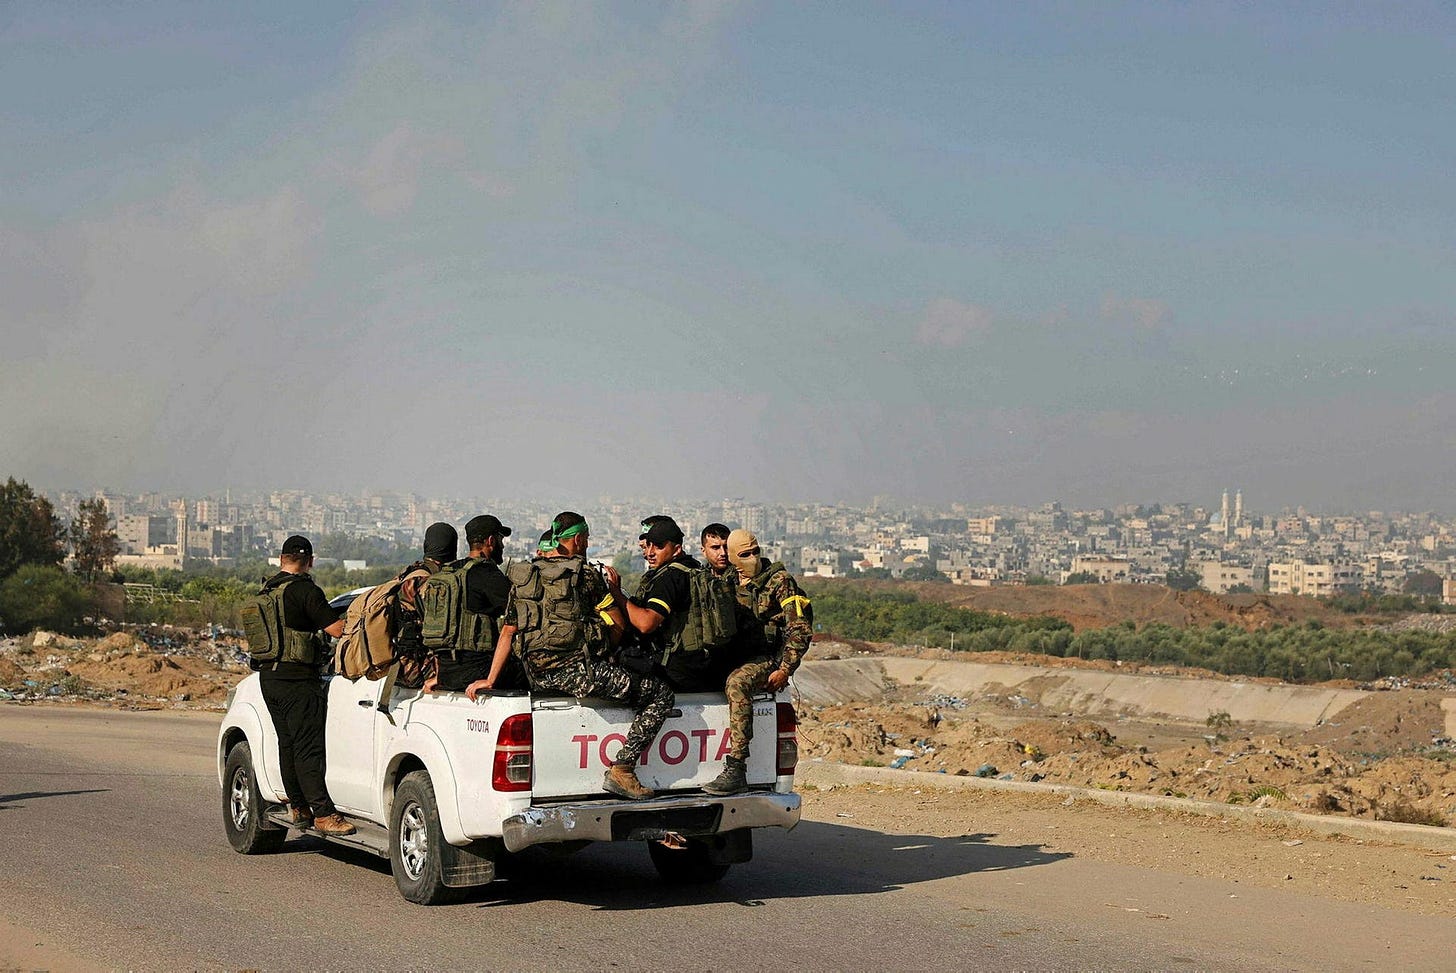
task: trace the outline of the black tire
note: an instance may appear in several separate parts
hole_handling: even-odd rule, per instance
[[[229,753],[225,766],[223,792],[223,821],[229,843],[235,851],[244,854],[258,854],[276,851],[286,838],[286,831],[267,821],[264,815],[265,805],[259,792],[249,745],[245,742],[237,744]]]
[[[467,890],[445,886],[443,879],[441,850],[446,844],[441,831],[436,800],[428,773],[421,769],[408,774],[398,785],[390,817],[390,864],[398,889],[405,900],[422,905],[435,905],[458,901]]]
[[[722,879],[730,868],[730,864],[713,862],[708,844],[701,839],[687,838],[687,847],[683,849],[670,849],[655,841],[647,843],[649,854],[662,879],[668,883],[681,885],[714,883]]]

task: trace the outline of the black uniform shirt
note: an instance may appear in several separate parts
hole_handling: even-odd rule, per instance
[[[673,629],[674,620],[685,617],[691,608],[691,582],[687,573],[664,564],[644,579],[639,604],[664,616],[661,626],[644,640],[658,659],[667,645],[668,632]],[[662,673],[674,689],[681,692],[721,691],[724,684],[720,661],[704,653],[676,652],[669,656]],[[702,568],[699,561],[687,554],[681,554],[670,563],[683,565],[692,569]]]
[[[328,605],[324,592],[307,573],[297,574],[281,571],[266,581],[264,587],[271,589],[291,579],[298,579],[285,588],[282,597],[283,622],[286,628],[307,632],[316,633],[332,625],[339,617],[338,613]],[[318,663],[279,662],[275,668],[271,663],[251,663],[253,670],[265,672],[273,679],[318,679]]]
[[[690,606],[691,597],[690,582],[687,574],[679,570],[669,570],[665,563],[645,578],[640,604],[664,617],[664,625],[668,624],[671,619],[686,613]],[[682,553],[671,562],[695,569],[700,568],[701,564],[693,556]]]
[[[488,560],[482,560],[466,573],[466,609],[474,613],[483,614],[499,619],[505,612],[511,584],[497,564]],[[456,564],[465,565],[470,559],[464,559]]]

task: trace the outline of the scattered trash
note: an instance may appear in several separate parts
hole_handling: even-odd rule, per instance
[[[1281,843],[1287,847],[1295,847],[1303,844],[1303,841],[1299,839],[1295,839],[1291,840],[1286,840]]]
[[[913,758],[907,754],[903,756],[897,756],[889,765],[889,769],[901,769]]]
[[[975,772],[975,776],[982,778],[987,778],[996,776],[999,771],[994,765],[988,763],[980,765]]]

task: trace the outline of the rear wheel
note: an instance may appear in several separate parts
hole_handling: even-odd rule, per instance
[[[712,851],[707,842],[697,838],[687,838],[687,847],[682,849],[669,848],[656,841],[648,842],[648,851],[654,865],[663,879],[671,884],[708,884],[721,880],[729,870],[730,864],[713,862]]]
[[[466,891],[444,885],[442,869],[442,853],[445,843],[440,827],[436,800],[428,773],[419,769],[407,775],[398,785],[391,814],[390,839],[390,855],[391,869],[401,896],[413,903],[427,905],[442,904],[458,900]]]
[[[267,821],[263,814],[265,806],[258,789],[249,745],[245,742],[237,745],[231,750],[225,764],[223,794],[223,818],[228,841],[235,851],[244,854],[258,854],[278,850],[286,836],[286,831]]]

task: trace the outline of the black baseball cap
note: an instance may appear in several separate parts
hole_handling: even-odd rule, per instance
[[[654,515],[643,520],[639,539],[660,547],[667,543],[674,543],[681,544],[684,539],[684,534],[673,518],[663,515]]]
[[[511,528],[503,526],[495,515],[483,514],[470,519],[465,526],[465,534],[467,542],[473,544],[484,540],[492,535],[511,536]]]
[[[313,549],[310,541],[302,535],[291,535],[284,542],[281,549],[281,556],[294,556],[313,557]]]

